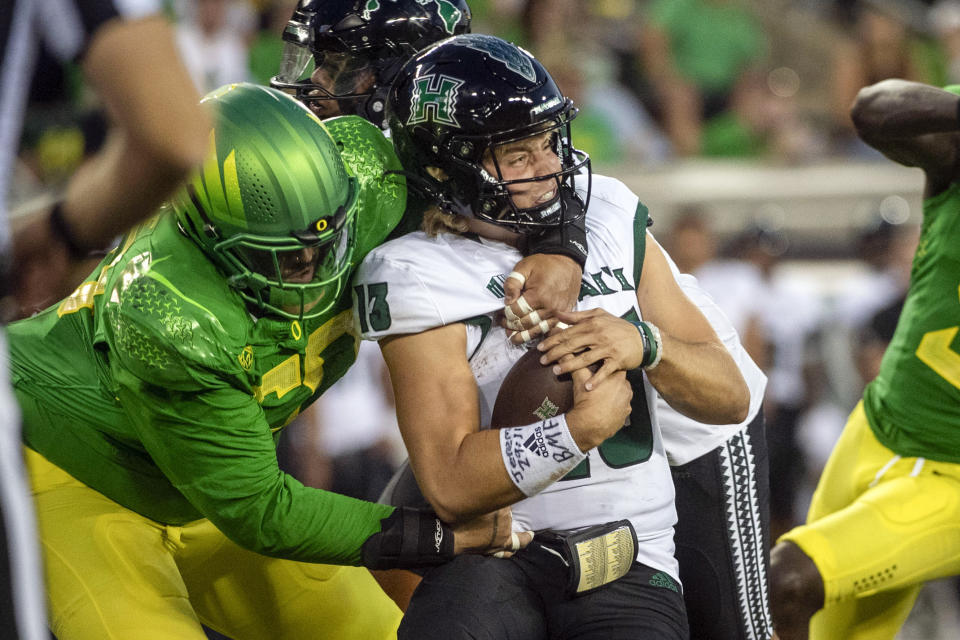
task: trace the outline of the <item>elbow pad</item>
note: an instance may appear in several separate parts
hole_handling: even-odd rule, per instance
[[[363,544],[361,550],[361,565],[370,569],[390,569],[399,568],[406,569],[438,565],[450,560],[454,555],[454,530],[445,524],[430,510],[407,507],[398,507],[386,518],[381,521],[381,531],[369,537]]]

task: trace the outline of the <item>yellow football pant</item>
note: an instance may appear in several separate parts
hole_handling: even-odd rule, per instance
[[[26,458],[35,498],[45,570],[52,632],[61,640],[206,640],[200,622],[237,640],[358,639],[395,638],[401,612],[379,587],[366,569],[304,563],[266,557],[237,547],[205,519],[185,526],[164,526],[123,507],[80,482],[32,450],[26,448]]]
[[[861,403],[854,409],[820,479],[805,523],[780,538],[796,544],[814,561],[825,583],[825,607],[811,620],[810,640],[888,640],[894,637],[908,615],[923,582],[960,573],[960,465],[898,456],[878,442],[869,426]]]

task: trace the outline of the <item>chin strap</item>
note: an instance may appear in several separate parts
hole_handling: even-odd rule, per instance
[[[454,533],[452,528],[445,524],[431,510],[408,507],[398,507],[386,518],[381,521],[381,531],[368,538],[362,546],[362,565],[371,569],[415,568],[441,564],[454,558]]]

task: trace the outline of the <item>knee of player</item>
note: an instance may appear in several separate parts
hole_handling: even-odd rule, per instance
[[[770,587],[771,606],[775,609],[803,607],[801,608],[816,610],[822,607],[824,599],[822,578],[814,562],[796,545],[791,542],[779,542],[771,552]]]

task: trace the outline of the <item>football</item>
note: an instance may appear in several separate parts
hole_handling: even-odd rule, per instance
[[[555,375],[552,370],[552,364],[545,366],[540,364],[539,359],[543,353],[532,347],[514,364],[504,379],[497,396],[492,414],[491,428],[501,428],[525,425],[566,412],[572,408],[574,400],[572,379],[569,374]],[[599,363],[590,367],[593,372],[599,368]]]

